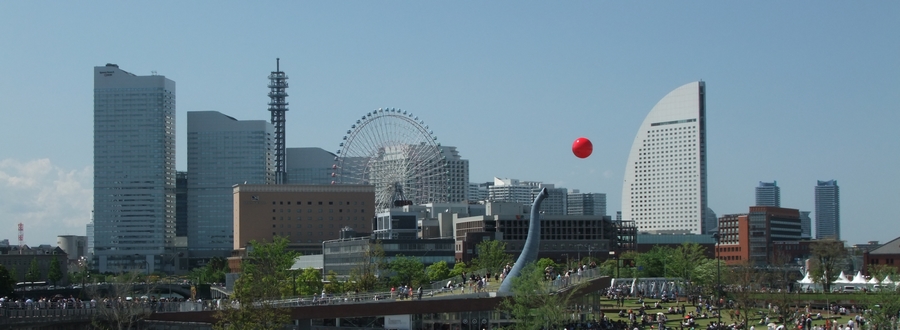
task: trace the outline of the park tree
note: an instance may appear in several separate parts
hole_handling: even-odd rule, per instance
[[[53,257],[49,265],[48,275],[48,279],[55,285],[58,281],[62,279],[63,275],[60,263],[59,258]]]
[[[247,247],[247,256],[242,262],[241,267],[242,273],[235,283],[234,288],[234,298],[240,305],[236,307],[227,304],[225,309],[220,311],[216,315],[219,321],[216,325],[216,329],[272,329],[281,327],[289,322],[289,315],[287,310],[274,305],[272,301],[289,296],[292,290],[290,269],[298,253],[287,250],[288,241],[284,238],[276,236],[271,243],[265,243],[253,241]]]
[[[879,281],[883,281],[886,277],[890,276],[892,281],[897,281],[898,277],[897,268],[889,265],[881,264],[876,265],[868,265],[867,271],[869,275]]]
[[[344,282],[339,279],[337,273],[333,270],[328,272],[326,279],[327,283],[324,284],[323,289],[326,293],[335,294],[339,294],[343,292],[351,290],[356,288],[350,285],[350,282]]]
[[[320,271],[313,268],[308,268],[299,272],[296,277],[295,284],[296,288],[297,288],[295,293],[301,295],[314,295],[322,291],[324,285]]]
[[[467,267],[466,263],[460,261],[460,262],[455,263],[453,268],[450,272],[450,277],[454,277],[459,276],[467,271],[468,267]]]
[[[511,294],[498,305],[498,310],[509,315],[510,319],[519,321],[510,325],[511,329],[521,330],[544,329],[556,328],[570,321],[571,316],[568,307],[572,305],[572,296],[578,289],[567,290],[563,292],[552,294],[548,291],[548,283],[544,281],[544,270],[535,263],[530,263],[523,268],[519,276],[512,278]]]
[[[664,246],[656,245],[648,251],[640,254],[635,258],[636,264],[640,269],[636,274],[640,277],[666,277],[673,270],[669,268],[672,267],[671,261],[673,253],[673,249]]]
[[[25,280],[31,282],[41,281],[41,273],[40,269],[39,264],[36,258],[33,258],[31,263],[25,276]]]
[[[109,304],[102,304],[98,303],[92,318],[92,326],[97,329],[108,329],[125,330],[138,328],[141,321],[152,313],[151,309],[144,305],[135,302],[122,299],[124,297],[133,296],[139,288],[143,292],[149,292],[153,290],[149,283],[138,286],[144,276],[139,272],[131,272],[119,275],[117,281],[101,286],[97,285],[86,288],[88,297],[99,302],[106,300]]]
[[[900,324],[900,320],[897,319],[900,314],[900,287],[893,285],[886,285],[875,291],[864,296],[870,310],[867,316],[867,322],[871,329],[897,329]]]
[[[221,257],[213,257],[202,267],[194,268],[189,275],[191,279],[195,283],[217,283],[225,282],[225,274],[231,271],[230,270],[226,259]]]
[[[691,282],[697,267],[709,260],[706,255],[706,249],[702,246],[696,243],[685,242],[671,251],[671,256],[668,263],[672,265],[666,267],[668,276],[680,277],[686,281]]]
[[[426,268],[426,273],[429,281],[437,281],[446,279],[450,277],[450,271],[449,267],[446,262],[442,260],[437,262],[430,265]]]
[[[391,278],[391,286],[408,285],[415,287],[420,286],[428,282],[424,270],[424,266],[418,258],[399,255],[389,262],[387,268],[393,272],[393,276]]]
[[[831,287],[837,275],[840,271],[839,266],[845,261],[847,254],[843,242],[832,239],[818,240],[810,245],[811,254],[812,254],[810,269],[810,274],[814,281],[822,285],[825,292],[830,292]]]
[[[730,272],[722,260],[714,259],[708,259],[701,262],[695,267],[691,277],[691,281],[693,284],[694,293],[715,294],[715,287],[723,277],[729,275]]]
[[[757,316],[763,303],[758,299],[757,294],[767,280],[764,271],[747,263],[729,267],[727,272],[720,273],[722,280],[724,286],[720,289],[715,290],[716,304],[719,304],[719,300],[724,298],[725,290],[733,301],[733,308],[728,311],[730,319],[736,323],[749,324],[750,316]],[[726,315],[722,314],[724,320]],[[719,310],[725,312],[721,308]]]
[[[546,272],[548,268],[556,272],[558,272],[560,267],[560,265],[558,264],[550,258],[542,258],[536,261],[536,263],[538,268],[542,269],[546,274]]]
[[[485,270],[492,273],[498,272],[508,264],[512,263],[513,261],[512,255],[506,252],[506,242],[498,240],[488,240],[480,242],[476,246],[476,257],[471,261],[473,270]]]
[[[355,289],[361,292],[368,292],[377,288],[379,283],[379,276],[380,272],[385,266],[384,249],[380,240],[375,242],[366,244],[362,255],[355,266],[350,272],[349,279]]]
[[[14,289],[16,281],[11,272],[2,265],[0,265],[0,297],[10,296],[14,293]]]

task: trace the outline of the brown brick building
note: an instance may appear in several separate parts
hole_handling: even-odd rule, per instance
[[[874,250],[864,253],[864,271],[867,275],[871,275],[868,270],[871,267],[878,265],[886,265],[895,268],[900,274],[900,237],[899,237],[891,241]],[[883,280],[883,278],[879,278],[878,281]]]
[[[745,214],[727,214],[719,218],[718,229],[719,237],[719,244],[717,248],[718,258],[725,261],[729,265],[734,265],[744,263],[749,259],[749,249],[747,245],[749,241],[749,227],[748,216]]]
[[[729,265],[745,264],[754,265],[763,265],[784,264],[802,255],[804,250],[808,252],[808,245],[802,245],[798,243],[801,239],[800,213],[797,209],[763,206],[750,206],[748,214],[739,214],[725,215],[719,218],[719,227],[720,243],[717,250],[720,259],[724,260]]]
[[[267,185],[242,184],[234,186],[234,250],[242,250],[251,240],[271,242],[275,235],[288,238],[290,247],[304,254],[322,254],[322,241],[338,239],[342,228],[348,227],[361,234],[371,233],[373,219],[375,215],[375,201],[374,186],[368,185]]]

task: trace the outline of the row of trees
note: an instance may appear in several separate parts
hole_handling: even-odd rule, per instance
[[[473,260],[471,267],[459,262],[451,269],[446,262],[441,261],[426,267],[418,258],[409,256],[397,256],[387,259],[381,244],[377,242],[368,246],[347,280],[341,282],[334,273],[326,274],[326,281],[322,280],[320,272],[314,269],[290,271],[297,254],[287,249],[288,241],[277,236],[271,243],[251,242],[247,257],[243,262],[241,276],[236,282],[233,298],[238,305],[225,304],[226,308],[218,313],[219,322],[216,327],[220,329],[271,329],[290,321],[286,310],[275,307],[272,302],[281,299],[298,295],[313,295],[323,291],[333,294],[356,291],[367,292],[401,285],[422,286],[431,282],[457,276],[466,271],[484,269],[495,272],[512,261],[512,256],[506,253],[505,241],[486,241],[478,245],[479,258]],[[215,270],[196,270],[197,275],[206,274]]]
[[[29,282],[36,282],[46,280],[55,285],[63,278],[63,274],[60,263],[58,258],[52,258],[49,267],[47,277],[42,277],[42,273],[37,259],[33,259],[24,276],[21,280]],[[15,268],[9,269],[0,264],[0,297],[5,296],[10,296],[14,293],[15,284],[20,281],[16,275],[18,273]]]
[[[54,257],[50,261],[48,269],[47,276],[43,277],[39,263],[37,259],[33,258],[23,277],[21,280],[30,282],[34,282],[46,280],[52,284],[56,284],[64,277],[59,259]],[[15,268],[7,269],[4,266],[0,265],[0,293],[2,289],[8,286],[12,287],[19,281],[16,276],[18,273]]]

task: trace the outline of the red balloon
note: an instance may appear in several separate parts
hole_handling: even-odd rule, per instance
[[[590,140],[583,137],[578,137],[574,142],[572,146],[572,151],[576,157],[581,158],[586,158],[591,155],[593,150],[593,146]]]

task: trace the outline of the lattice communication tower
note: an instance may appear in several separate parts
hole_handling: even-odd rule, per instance
[[[280,70],[280,58],[276,58],[276,71],[270,73],[268,77],[270,81],[268,86],[271,91],[267,94],[270,98],[269,106],[268,110],[271,114],[271,122],[275,130],[275,164],[276,184],[284,184],[286,180],[285,147],[285,117],[288,106],[286,89],[288,88],[287,75]]]

